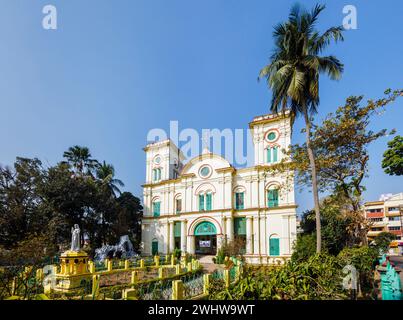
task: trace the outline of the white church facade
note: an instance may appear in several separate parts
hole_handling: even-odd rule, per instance
[[[246,168],[235,168],[224,158],[205,149],[202,154],[186,162],[182,153],[171,140],[167,140],[149,144],[144,149],[146,156],[146,182],[143,186],[143,196],[144,212],[142,226],[143,255],[149,255],[159,253],[168,254],[178,248],[191,254],[208,254],[215,255],[224,242],[236,240],[243,246],[244,256],[249,263],[263,264],[272,262],[274,258],[289,257],[292,253],[293,243],[296,239],[296,207],[294,195],[294,182],[291,174],[274,175],[269,171],[269,167],[283,158],[282,150],[291,144],[291,124],[289,115],[278,114],[257,117],[249,124],[254,146],[254,166]]]

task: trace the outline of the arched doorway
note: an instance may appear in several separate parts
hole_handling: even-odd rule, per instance
[[[215,255],[217,250],[217,232],[216,228],[213,223],[207,221],[203,221],[198,224],[194,229],[195,243],[195,253],[203,255]]]

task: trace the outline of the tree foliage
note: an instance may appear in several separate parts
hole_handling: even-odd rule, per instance
[[[286,265],[278,267],[265,267],[257,270],[252,267],[245,268],[240,280],[234,285],[227,289],[223,289],[222,283],[215,285],[214,280],[209,289],[210,295],[209,299],[228,300],[312,300],[343,299],[347,297],[347,293],[342,287],[342,267],[337,258],[326,254],[315,254],[305,261],[293,262],[288,262]]]
[[[320,13],[325,9],[324,5],[317,5],[309,12],[297,4],[292,7],[287,21],[279,24],[274,28],[273,36],[275,43],[275,49],[270,59],[270,63],[261,70],[258,78],[266,78],[268,86],[272,91],[271,111],[275,113],[290,111],[292,121],[298,114],[304,117],[306,129],[306,140],[305,149],[308,155],[309,163],[309,174],[311,179],[315,214],[316,214],[317,252],[321,252],[321,232],[319,202],[316,161],[311,144],[311,128],[312,124],[311,117],[316,112],[319,105],[319,81],[321,73],[327,75],[334,80],[340,78],[344,68],[343,64],[334,56],[322,56],[321,54],[331,43],[343,40],[342,32],[343,28],[339,26],[330,28],[321,34],[317,29],[317,24]]]
[[[84,241],[90,243],[88,248],[91,254],[94,249],[105,243],[115,243],[121,235],[128,234],[138,246],[140,238],[140,230],[139,225],[142,214],[142,207],[139,199],[127,192],[116,197],[114,185],[118,180],[114,178],[114,168],[104,162],[101,166],[97,160],[92,159],[88,148],[73,147],[63,155],[69,160],[45,169],[39,159],[33,159],[17,158],[13,169],[6,167],[0,167],[0,246],[8,250],[16,248],[20,242],[32,236],[45,237],[51,243],[58,244],[62,250],[69,246],[72,224],[78,224],[82,231],[82,246]],[[99,178],[91,173],[98,168]],[[100,172],[105,173],[108,168],[109,174],[101,176]]]
[[[388,142],[388,148],[383,155],[382,167],[386,173],[390,175],[394,175],[398,176],[403,175],[403,136],[396,136],[394,139]]]

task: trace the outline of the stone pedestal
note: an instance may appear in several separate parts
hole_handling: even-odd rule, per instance
[[[56,274],[56,285],[54,289],[56,291],[68,292],[69,291],[87,286],[91,279],[91,275],[90,271],[88,267],[88,255],[83,251],[70,251],[70,250],[63,253],[60,258],[61,262],[60,265],[60,272]]]

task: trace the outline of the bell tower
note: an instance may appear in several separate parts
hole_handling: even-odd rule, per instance
[[[185,158],[179,148],[169,139],[157,142],[149,144],[143,149],[146,153],[146,184],[157,183],[163,181],[177,178],[183,166],[183,162]]]
[[[291,142],[291,119],[289,111],[285,112],[286,113],[271,114],[255,117],[252,122],[249,123],[254,146],[254,165],[268,165],[280,162],[283,156],[282,149],[288,149]]]

